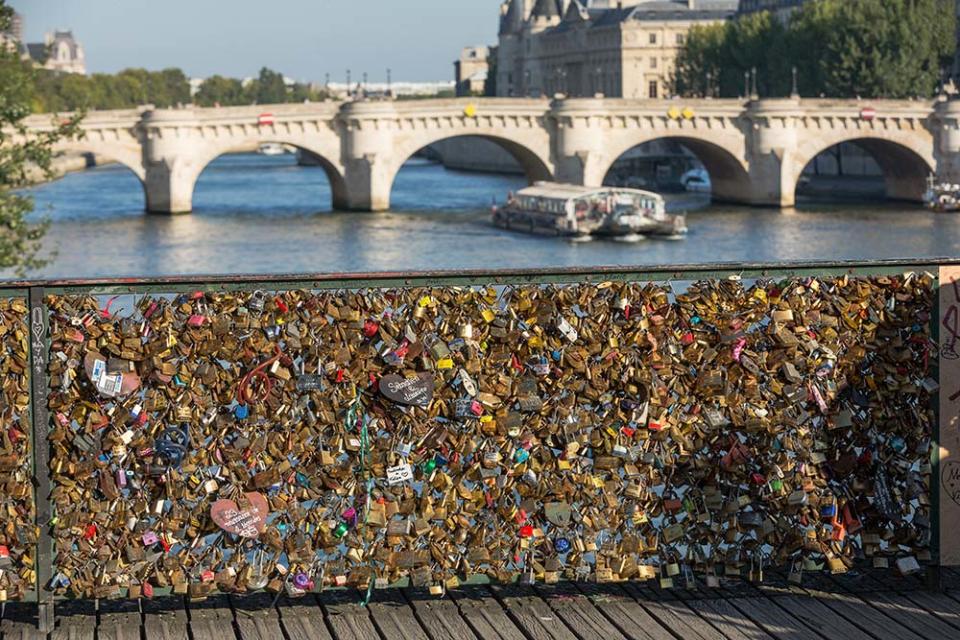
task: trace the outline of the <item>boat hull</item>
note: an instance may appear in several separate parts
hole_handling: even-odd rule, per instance
[[[572,229],[558,225],[558,218],[552,215],[506,207],[494,209],[493,221],[496,226],[506,229],[540,235],[571,237],[597,236],[602,237],[653,236],[679,237],[688,233],[684,216],[673,216],[665,220],[654,220],[638,216],[627,224],[614,221],[578,221],[576,228]]]

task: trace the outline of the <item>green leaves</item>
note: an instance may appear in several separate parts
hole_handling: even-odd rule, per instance
[[[693,97],[706,94],[706,73],[710,73],[722,97],[743,96],[745,91],[744,74],[756,67],[758,91],[762,97],[779,97],[789,95],[792,81],[791,67],[797,67],[799,91],[805,96],[884,98],[902,98],[933,95],[941,78],[941,69],[949,65],[956,46],[955,34],[956,20],[953,0],[814,0],[796,11],[786,24],[766,12],[748,15],[727,23],[693,30],[677,62],[674,81],[676,92]]]
[[[28,218],[34,209],[32,197],[11,191],[29,184],[31,174],[39,171],[47,176],[51,175],[52,148],[58,139],[77,135],[80,114],[64,120],[54,120],[52,130],[38,134],[28,131],[23,121],[31,112],[35,104],[35,72],[30,64],[22,60],[16,51],[0,46],[0,269],[12,269],[20,277],[27,271],[44,265],[46,261],[38,257],[42,247],[42,239],[49,221],[30,222]],[[12,12],[4,0],[0,0],[0,31],[8,25]]]

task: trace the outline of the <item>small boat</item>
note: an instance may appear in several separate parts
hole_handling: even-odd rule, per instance
[[[666,213],[664,198],[657,193],[635,189],[612,187],[590,187],[548,182],[539,182],[508,196],[508,202],[503,207],[493,206],[493,223],[503,228],[541,234],[578,237],[591,236],[659,236],[676,237],[687,233],[685,216]]]
[[[257,152],[259,154],[269,156],[279,156],[288,153],[286,146],[278,143],[264,143],[259,146]]]
[[[928,178],[927,185],[927,189],[923,197],[925,206],[937,212],[955,212],[960,211],[960,184],[950,183],[944,180],[940,180],[931,174]]]

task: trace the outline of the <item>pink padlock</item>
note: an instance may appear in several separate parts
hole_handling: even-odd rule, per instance
[[[151,546],[155,544],[159,541],[158,537],[153,531],[149,531],[144,533],[142,537],[142,541],[145,546]]]

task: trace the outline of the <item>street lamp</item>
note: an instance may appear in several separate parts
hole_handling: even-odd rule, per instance
[[[744,90],[743,94],[744,98],[749,98],[750,94],[750,75],[749,71],[744,71]]]
[[[708,70],[706,73],[706,84],[704,92],[704,97],[708,98],[712,97],[711,92],[712,94],[712,73]]]
[[[387,95],[392,97],[392,72],[390,68],[387,68]]]
[[[754,99],[758,99],[759,97],[757,87],[757,71],[756,67],[751,68],[752,83],[752,87],[751,98]]]
[[[798,83],[798,70],[796,66],[792,66],[792,87],[791,98],[799,98]]]
[[[351,70],[347,68],[346,72],[346,76],[347,96],[350,97],[352,96],[352,91]]]

